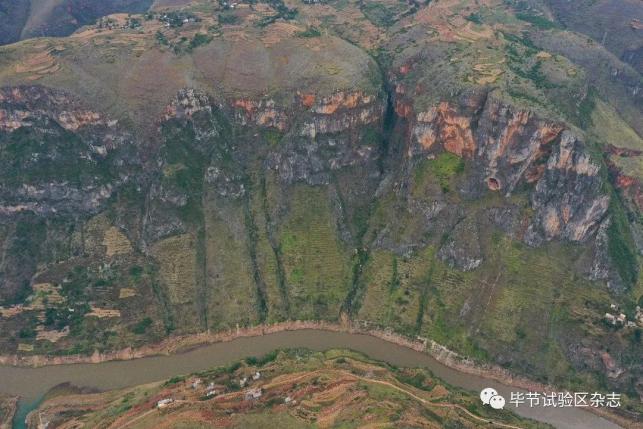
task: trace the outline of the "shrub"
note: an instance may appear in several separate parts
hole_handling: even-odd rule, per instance
[[[308,38],[317,37],[321,36],[321,32],[316,28],[314,27],[310,27],[303,31],[297,33],[295,34],[299,37]]]
[[[191,49],[197,48],[197,47],[208,44],[212,39],[212,36],[210,36],[206,34],[200,33],[195,34],[195,35],[190,42],[189,47]]]
[[[545,30],[555,28],[557,28],[557,24],[541,16],[533,15],[519,12],[516,15],[517,18],[521,20],[532,24],[540,29]]]
[[[218,20],[219,24],[226,25],[231,25],[238,24],[240,20],[239,17],[233,14],[229,13],[224,13],[226,14],[219,14],[217,18],[218,18]]]
[[[132,329],[132,332],[138,335],[140,335],[144,334],[153,323],[152,319],[148,317],[147,317],[136,323]]]
[[[482,20],[479,14],[475,13],[472,13],[466,17],[467,20],[476,24],[482,24]]]

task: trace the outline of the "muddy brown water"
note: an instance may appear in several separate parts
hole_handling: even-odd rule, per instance
[[[511,392],[523,391],[479,376],[469,375],[447,367],[426,354],[367,335],[311,330],[288,331],[253,337],[238,338],[232,341],[204,346],[182,353],[165,356],[156,356],[124,361],[114,361],[95,364],[79,364],[59,365],[31,368],[0,366],[0,392],[20,396],[22,409],[19,415],[24,415],[26,407],[32,404],[54,386],[67,382],[80,386],[105,390],[121,388],[166,379],[176,375],[186,374],[233,362],[249,356],[259,356],[279,348],[305,348],[320,351],[336,348],[352,349],[373,358],[401,367],[423,367],[429,369],[438,377],[450,384],[476,393],[486,387],[493,387],[508,400]],[[550,408],[521,406],[517,408],[507,403],[508,408],[522,416],[545,422],[562,429],[617,429],[622,427],[580,408]],[[14,422],[14,427],[23,427],[22,422]]]

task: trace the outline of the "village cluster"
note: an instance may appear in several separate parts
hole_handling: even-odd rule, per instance
[[[260,399],[265,391],[260,387],[251,387],[251,383],[258,381],[262,378],[262,374],[258,370],[250,377],[243,377],[237,380],[240,388],[248,388],[244,392],[243,397],[245,401],[254,401]],[[217,386],[213,381],[204,387],[203,379],[195,378],[187,381],[192,391],[200,395],[201,400],[209,399],[223,393],[220,387],[217,391]],[[156,401],[156,409],[164,409],[176,404],[177,406],[186,400],[171,397],[167,397]],[[289,395],[282,400],[286,404],[294,404],[294,401]]]
[[[605,313],[604,318],[605,321],[613,326],[620,327],[634,328],[638,326],[643,328],[643,312],[640,306],[636,306],[634,320],[628,321],[626,314],[622,312],[618,304],[611,304],[610,308],[612,312]]]
[[[139,17],[129,15],[126,17],[113,15],[101,18],[96,21],[95,28],[100,31],[103,30],[112,30],[143,29],[143,21],[157,20],[166,28],[178,28],[188,24],[197,23],[202,19],[191,13],[180,10],[175,11],[148,12]],[[286,6],[282,0],[268,0],[264,2],[273,8],[276,13],[275,15],[265,17],[260,21],[259,25],[264,26],[268,23],[274,22],[277,18],[282,18],[286,20],[293,19],[297,12],[296,9],[291,9]],[[236,9],[242,6],[253,8],[257,1],[243,1],[219,0],[220,11],[227,11]],[[326,3],[326,0],[303,0],[304,3],[309,5]],[[228,16],[219,14],[219,22],[229,18],[231,24],[235,22],[234,16]]]
[[[220,4],[223,8],[225,10],[230,9],[234,9],[236,8],[238,4],[237,2],[233,2],[223,1],[224,2],[220,2]]]
[[[187,24],[198,22],[201,20],[191,13],[171,11],[157,14],[150,12],[143,15],[144,21],[150,21],[155,19],[162,23],[164,27],[171,28],[177,28]],[[115,16],[102,17],[96,22],[95,27],[100,30],[133,29],[138,29],[143,26],[142,19],[138,17],[128,16],[124,18]]]

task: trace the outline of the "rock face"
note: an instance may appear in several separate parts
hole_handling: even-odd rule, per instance
[[[453,229],[449,238],[439,250],[438,257],[452,266],[464,271],[469,271],[477,268],[482,264],[483,260],[479,243],[476,237],[479,235],[476,223],[469,218],[459,222]]]
[[[637,337],[631,326],[615,331],[602,320],[612,300],[627,311],[639,304],[640,194],[637,178],[624,175],[600,157],[610,141],[631,175],[638,169],[636,143],[618,144],[613,136],[631,137],[639,127],[640,80],[632,69],[578,35],[523,20],[527,15],[492,23],[486,6],[470,3],[465,11],[458,2],[369,2],[345,1],[334,25],[321,18],[319,5],[297,4],[298,14],[279,1],[228,9],[214,1],[180,6],[175,17],[160,11],[144,16],[118,16],[63,41],[44,38],[0,48],[0,333],[0,354],[102,353],[149,344],[176,335],[224,331],[295,320],[357,323],[438,341],[457,352],[548,381],[573,380],[572,369],[598,383],[611,371],[610,383],[630,388],[640,374]],[[608,348],[616,364],[610,370],[600,356]],[[515,16],[515,9],[499,4],[497,12]],[[321,7],[332,16],[335,3]],[[235,25],[218,21],[229,14]],[[591,365],[583,367],[583,356],[591,356]]]
[[[417,113],[415,119],[416,123],[412,130],[414,141],[409,151],[410,156],[424,153],[440,146],[445,150],[460,156],[472,157],[476,149],[476,145],[471,128],[471,122],[473,118],[472,112],[462,111],[459,106],[454,106],[447,102],[442,102],[427,111]],[[408,115],[406,107],[404,113]]]
[[[24,171],[37,170],[43,161],[54,165],[80,159],[81,168],[68,178],[35,174],[10,179],[16,160],[6,160],[4,185],[0,189],[4,196],[0,213],[8,219],[24,211],[46,216],[76,215],[87,216],[101,211],[110,197],[125,185],[148,190],[148,214],[140,237],[150,242],[191,229],[177,212],[191,205],[190,190],[158,176],[158,169],[184,168],[192,162],[199,180],[224,200],[244,200],[248,190],[246,169],[257,162],[275,173],[284,188],[301,182],[311,185],[330,185],[338,174],[352,170],[351,192],[362,196],[372,192],[386,193],[396,175],[398,184],[409,180],[408,168],[391,169],[393,176],[381,177],[378,165],[384,155],[380,148],[387,102],[385,93],[338,92],[328,96],[294,94],[293,104],[281,107],[272,100],[231,100],[228,106],[217,106],[207,94],[193,89],[182,90],[163,112],[163,123],[190,127],[186,150],[202,159],[169,161],[167,155],[174,143],[169,141],[148,153],[142,152],[154,146],[132,142],[133,137],[103,114],[84,108],[81,103],[63,93],[39,87],[4,88],[0,93],[0,128],[9,148],[19,144],[10,140],[24,132],[56,135],[60,138],[21,165]],[[440,102],[430,109],[416,113],[401,93],[394,101],[395,108],[405,121],[394,131],[409,138],[400,142],[405,148],[401,164],[447,152],[471,165],[458,192],[467,199],[477,199],[496,191],[508,198],[519,187],[528,186],[533,216],[520,222],[517,211],[508,207],[502,215],[492,214],[495,226],[535,247],[553,239],[584,243],[594,236],[609,209],[609,196],[605,193],[599,165],[589,157],[581,140],[560,122],[542,119],[532,112],[516,108],[500,100],[494,93],[479,91],[463,95],[458,101]],[[409,211],[427,220],[424,229],[450,235],[440,247],[439,258],[464,271],[476,269],[485,260],[477,241],[479,225],[466,215],[465,205],[448,203],[439,192],[431,202],[422,202],[409,195],[404,199]],[[255,136],[269,132],[275,133],[271,144],[257,145],[252,139],[231,137],[229,128],[256,129]],[[400,250],[424,245],[420,242],[387,239],[385,229],[372,244]],[[78,142],[72,148],[60,146],[66,137]],[[607,269],[595,267],[590,277],[596,279]],[[350,213],[354,202],[345,202],[341,212]],[[403,187],[394,192],[405,195]],[[232,164],[223,161],[231,156]]]
[[[362,93],[350,93],[341,92],[311,102],[311,106],[300,115],[292,129],[286,134],[282,141],[282,147],[268,155],[267,166],[277,172],[282,180],[289,183],[304,181],[310,184],[329,184],[331,172],[354,166],[372,167],[379,154],[378,142],[364,137],[369,133],[378,134],[381,130],[386,100],[382,96],[366,95]]]
[[[193,89],[183,89],[178,93],[176,98],[166,107],[163,113],[163,120],[167,121],[171,119],[181,119],[190,118],[195,114],[199,112],[212,112],[211,101],[209,97],[205,94],[198,92]]]
[[[539,118],[531,112],[521,109],[514,108],[492,97],[488,98],[479,120],[475,139],[480,142],[477,155],[484,170],[487,187],[493,191],[499,191],[505,194],[511,194],[521,180],[531,184],[538,181],[543,172],[543,162],[549,154],[554,141],[559,135],[564,126]]]
[[[515,107],[484,90],[466,93],[457,100],[439,102],[433,107],[416,113],[401,90],[389,101],[386,94],[341,91],[328,95],[296,93],[288,104],[280,105],[271,99],[256,100],[236,99],[217,104],[205,91],[185,89],[163,110],[158,137],[149,142],[138,141],[115,121],[59,91],[36,86],[5,88],[0,93],[0,133],[9,154],[28,146],[31,152],[4,160],[1,214],[7,223],[26,213],[83,224],[85,219],[116,204],[125,189],[134,189],[144,201],[139,218],[121,220],[136,248],[147,250],[154,243],[177,234],[200,234],[208,221],[203,209],[213,202],[212,215],[224,220],[237,209],[246,213],[235,234],[242,240],[244,229],[255,228],[256,209],[251,206],[257,187],[273,176],[276,193],[264,203],[267,236],[278,234],[287,218],[289,189],[299,184],[327,187],[342,240],[348,245],[372,246],[403,254],[431,243],[425,236],[442,236],[437,257],[458,270],[476,270],[486,258],[479,241],[480,231],[492,225],[536,248],[548,241],[589,242],[606,218],[609,202],[598,164],[590,158],[581,140],[561,123],[540,118],[533,112]],[[371,236],[354,224],[362,208],[386,199],[391,195],[409,220],[401,223],[408,233],[396,233],[397,215],[390,213],[381,219],[386,226]],[[435,167],[449,153],[453,163],[467,166],[464,175],[451,191],[448,178],[440,178],[440,189],[418,182],[416,170],[424,158],[435,159]],[[393,130],[398,146],[384,150],[386,105],[393,105],[399,119]],[[471,202],[499,192],[504,205],[474,215],[469,208]],[[531,214],[527,217],[509,201],[513,193],[526,191],[529,198]],[[610,265],[603,252],[587,276],[594,279],[605,278]],[[2,287],[5,299],[13,299],[27,272]],[[257,273],[253,282],[260,296],[266,291],[264,282]],[[251,266],[259,264],[252,252],[243,256]],[[259,180],[253,171],[259,164],[266,171]],[[382,174],[382,163],[389,163],[388,173]],[[279,258],[279,244],[274,241],[275,256]]]
[[[559,146],[549,157],[543,177],[538,182],[532,198],[532,206],[537,214],[537,218],[530,226],[525,239],[529,243],[533,245],[540,243],[543,239],[548,240],[560,238],[578,242],[586,240],[596,230],[606,214],[609,204],[609,196],[605,195],[603,189],[603,182],[599,174],[600,167],[591,160],[589,156],[583,149],[582,143],[570,131],[564,131],[561,136]]]
[[[233,100],[233,105],[235,108],[235,120],[242,125],[253,125],[269,127],[273,127],[282,132],[289,128],[288,116],[283,110],[276,106],[275,100],[270,99],[257,101],[246,99]]]
[[[330,95],[294,93],[289,103],[281,105],[271,99],[217,101],[203,90],[188,88],[180,91],[163,111],[156,135],[147,140],[136,136],[106,114],[89,109],[69,95],[41,87],[4,88],[0,94],[0,146],[11,155],[2,166],[2,208],[4,250],[0,294],[5,304],[20,302],[30,293],[30,284],[43,276],[38,267],[57,261],[82,261],[102,278],[111,269],[103,260],[137,273],[142,264],[150,291],[137,293],[158,315],[167,333],[231,327],[231,323],[250,325],[274,319],[355,316],[368,286],[362,276],[371,252],[387,252],[405,259],[434,246],[434,257],[456,271],[475,273],[489,261],[489,231],[493,230],[537,248],[551,242],[571,242],[587,248],[594,257],[582,274],[589,279],[621,284],[607,249],[608,209],[610,202],[599,166],[589,155],[579,136],[565,125],[504,102],[492,92],[476,91],[416,113],[413,106],[395,94],[338,91]],[[116,236],[125,241],[124,252],[107,255],[104,243]],[[20,237],[27,227],[40,231],[26,253]],[[65,283],[71,274],[54,270],[44,272],[47,281]],[[93,286],[85,289],[87,304],[103,298],[107,293]],[[342,287],[336,295],[317,298],[306,312],[312,297],[329,289],[338,280]],[[299,281],[308,268],[319,275],[316,284]],[[124,308],[118,313],[127,320],[137,320]],[[322,268],[327,259],[334,258],[337,266]],[[471,305],[465,303],[463,317],[470,317]]]
[[[47,117],[66,130],[75,131],[82,127],[89,126],[114,126],[115,122],[108,122],[97,112],[82,108],[79,102],[60,92],[40,87],[23,87],[5,88],[0,91],[0,102],[3,107],[0,111],[0,129],[6,132],[10,132],[22,127],[33,127],[41,117]]]
[[[96,212],[111,195],[114,188],[127,176],[130,166],[138,163],[138,156],[128,145],[132,138],[115,121],[85,107],[77,100],[66,94],[41,87],[17,87],[0,90],[0,128],[3,132],[4,153],[0,174],[4,179],[0,185],[3,203],[0,207],[0,213],[8,215],[26,211],[42,214]],[[107,163],[121,171],[103,168]]]
[[[396,103],[398,112],[402,111],[408,122],[410,139],[406,153],[410,159],[435,155],[443,151],[449,152],[470,162],[472,166],[461,189],[466,197],[477,199],[489,192],[498,192],[508,197],[519,187],[529,187],[532,216],[526,228],[516,221],[515,214],[503,217],[499,226],[508,233],[521,238],[530,246],[540,246],[544,241],[557,240],[583,242],[593,235],[607,214],[610,198],[605,192],[598,161],[592,160],[580,138],[562,123],[541,118],[533,112],[515,107],[499,99],[496,94],[480,91],[465,94],[456,102],[442,102],[428,110],[415,113],[411,103],[402,96]],[[453,232],[453,237],[440,249],[439,256],[460,269],[473,269],[482,262],[479,248],[475,242],[477,234],[464,224],[458,223]]]

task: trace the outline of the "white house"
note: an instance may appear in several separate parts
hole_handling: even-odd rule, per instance
[[[248,400],[255,400],[261,397],[262,395],[262,389],[260,388],[256,388],[252,389],[249,389],[245,394],[245,399]]]
[[[161,409],[164,408],[165,408],[174,402],[175,401],[171,398],[164,398],[166,399],[159,400],[157,403],[157,408]]]

